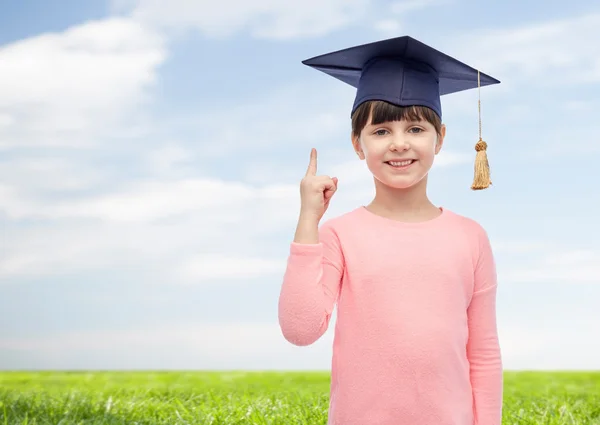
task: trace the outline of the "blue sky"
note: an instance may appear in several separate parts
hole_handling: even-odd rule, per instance
[[[51,5],[36,0],[0,5],[0,369],[329,369],[334,322],[322,340],[309,347],[293,347],[282,338],[277,323],[277,298],[299,207],[299,185],[312,146],[319,150],[319,172],[338,176],[341,185],[325,219],[369,203],[373,195],[373,180],[351,148],[349,114],[354,95],[352,88],[300,64],[302,60],[326,52],[390,37],[411,35],[501,80],[503,84],[482,90],[483,135],[488,144],[494,187],[482,192],[470,192],[477,127],[477,91],[446,96],[442,103],[449,136],[431,174],[429,194],[433,202],[478,220],[488,230],[497,259],[499,276],[498,318],[505,369],[599,369],[600,227],[597,220],[600,141],[596,112],[600,106],[600,8],[591,1],[499,2],[483,7],[474,1],[448,0],[407,1],[333,0],[290,2],[225,0],[218,2],[128,0],[76,2],[69,0]]]

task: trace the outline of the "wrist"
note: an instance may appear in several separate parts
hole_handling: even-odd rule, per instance
[[[318,213],[317,213],[313,211],[307,211],[301,210],[299,216],[299,222],[309,224],[314,224],[318,225],[320,221],[321,218]]]
[[[297,225],[296,232],[294,236],[294,242],[304,244],[317,244],[319,241],[318,227],[319,221],[317,217],[313,214],[309,214],[307,215],[301,215]]]

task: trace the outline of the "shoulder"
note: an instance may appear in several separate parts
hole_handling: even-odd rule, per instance
[[[461,233],[467,240],[473,265],[474,279],[473,294],[480,293],[497,286],[496,265],[491,243],[487,232],[481,223],[472,218],[455,213],[450,213],[453,220],[461,226]]]
[[[350,211],[337,216],[322,219],[319,225],[319,241],[324,250],[324,253],[330,263],[342,267],[345,261],[345,256],[344,252],[348,249],[348,241],[353,239],[349,236],[353,227],[356,228],[356,222],[355,211]]]
[[[448,216],[448,222],[457,227],[468,235],[478,238],[483,237],[487,237],[487,232],[483,226],[479,222],[472,218],[458,213],[450,210],[445,209],[444,211]]]
[[[361,222],[360,209],[357,208],[347,212],[321,220],[319,227],[319,232],[322,242],[335,244],[341,247],[343,245],[353,245],[357,237],[360,233],[359,229],[363,227]]]
[[[468,242],[474,257],[479,257],[482,253],[486,253],[491,250],[490,239],[487,231],[481,223],[472,218],[449,210],[444,210],[448,215],[448,223],[456,228],[460,233]]]
[[[356,226],[358,222],[360,209],[358,208],[352,210],[326,219],[321,222],[320,226],[323,230],[332,231],[342,232],[346,229],[350,229]]]

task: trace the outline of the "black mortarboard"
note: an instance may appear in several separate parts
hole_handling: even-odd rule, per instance
[[[400,106],[425,106],[435,111],[441,119],[442,115],[440,96],[483,86],[500,83],[500,81],[469,66],[408,36],[403,36],[348,48],[314,57],[303,61],[302,63],[336,78],[356,88],[357,91],[351,113],[361,104],[370,100],[381,100]],[[476,146],[479,160],[476,169],[477,178],[483,178],[483,182],[474,182],[472,189],[479,189],[489,186],[489,175],[481,177],[481,173],[486,173],[487,159],[484,152],[487,146],[480,135],[480,140]]]

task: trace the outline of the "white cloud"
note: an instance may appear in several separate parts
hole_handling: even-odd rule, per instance
[[[566,18],[548,22],[541,22],[518,27],[501,28],[490,30],[480,28],[457,37],[441,40],[446,45],[448,53],[465,61],[475,67],[500,79],[503,87],[513,86],[517,81],[544,87],[565,87],[574,84],[600,83],[600,43],[591,42],[597,38],[597,29],[600,25],[600,14],[588,14],[582,16]]]
[[[474,155],[470,156],[463,152],[457,152],[452,150],[446,149],[442,149],[436,158],[434,163],[434,167],[447,167],[466,164],[472,162],[474,159]]]
[[[54,145],[86,146],[98,140],[98,135],[119,133],[119,125],[132,127],[136,116],[135,108],[149,99],[148,89],[156,82],[156,68],[165,60],[166,54],[162,38],[139,23],[128,19],[112,19],[93,21],[73,27],[61,33],[48,33],[29,38],[0,47],[0,146]]]
[[[192,116],[180,117],[178,122],[167,122],[169,126],[176,125],[180,122],[191,123],[202,133],[203,140],[199,142],[203,158],[227,157],[252,147],[252,152],[264,152],[270,158],[273,154],[273,149],[288,146],[305,146],[308,153],[313,146],[331,148],[347,146],[351,150],[350,137],[350,110],[355,92],[350,86],[333,82],[324,89],[314,84],[294,83],[280,87],[273,88],[269,94],[250,103],[235,104],[200,112]],[[232,116],[236,117],[234,126],[231,120]]]
[[[144,162],[147,168],[154,176],[167,178],[181,175],[191,167],[194,159],[194,153],[188,148],[181,144],[170,142],[153,150],[149,150],[146,154],[142,153]]]
[[[51,208],[48,212],[59,217],[97,217],[102,219],[122,221],[150,221],[162,218],[204,209],[208,207],[219,208],[234,208],[238,204],[247,200],[252,194],[252,190],[242,184],[229,184],[216,180],[191,179],[174,182],[148,181],[130,185],[126,190],[93,199],[87,199],[65,204]]]
[[[371,2],[370,0],[309,0],[301,2],[285,2],[277,0],[257,0],[253,1],[227,0],[216,2],[204,0],[195,1],[177,0],[162,1],[158,0],[117,0],[112,2],[117,10],[131,10],[131,16],[142,22],[174,30],[195,29],[208,37],[228,37],[240,31],[247,31],[256,38],[269,39],[284,39],[314,37],[322,36],[345,27],[357,21],[363,16]]]
[[[178,32],[192,28],[211,38],[229,37],[239,32],[247,32],[252,36],[260,39],[283,40],[321,37],[353,25],[360,26],[369,25],[381,15],[377,12],[386,6],[375,0],[311,0],[299,2],[284,2],[276,0],[258,0],[250,2],[239,0],[227,0],[216,3],[203,0],[194,2],[183,0],[162,1],[158,0],[113,0],[113,5],[116,11],[128,11],[137,20]],[[390,6],[391,14],[402,15],[417,10],[444,3],[446,0],[428,0],[420,1],[397,1]],[[399,23],[391,18],[375,23],[375,29],[391,34],[400,28]]]
[[[319,342],[309,347],[295,347],[284,339],[277,323],[208,323],[202,324],[165,326],[125,330],[73,332],[37,338],[0,339],[0,350],[12,350],[24,353],[34,352],[42,357],[38,367],[55,369],[76,368],[150,369],[154,368],[195,369],[219,368],[224,369],[298,369],[311,368],[326,369],[330,363],[332,332],[328,332]]]
[[[538,242],[534,241],[515,240],[513,241],[503,241],[493,242],[493,246],[494,252],[504,252],[512,254],[533,254],[547,251],[548,249],[557,248],[553,247],[547,243]]]
[[[429,7],[433,6],[437,6],[445,4],[450,3],[450,0],[403,0],[393,2],[390,7],[391,12],[395,14],[405,14],[416,10],[420,10]]]
[[[155,279],[172,282],[198,282],[216,278],[245,279],[248,273],[258,275],[280,270],[279,259],[263,258],[260,249],[268,249],[268,244],[256,245],[256,241],[276,231],[293,228],[299,206],[299,194],[297,185],[273,184],[255,187],[239,182],[227,182],[215,179],[191,179],[184,180],[131,183],[118,191],[108,194],[84,197],[75,200],[28,196],[9,186],[0,187],[3,211],[12,220],[35,219],[41,224],[24,227],[8,227],[2,236],[5,247],[0,263],[0,273],[7,281],[22,276],[38,276],[69,273],[89,270],[129,268],[137,270],[144,275],[145,271],[158,270]],[[220,265],[244,263],[246,276],[241,275],[230,267],[219,269],[215,257]]]
[[[596,334],[600,324],[598,317],[589,317],[579,321],[570,320],[558,326],[551,325],[538,327],[508,326],[499,325],[499,334],[504,366],[505,370],[597,370],[600,366],[600,339],[589,337]],[[552,315],[550,305],[547,314]]]
[[[549,252],[546,250],[542,251],[543,255],[537,261],[529,256],[527,266],[519,267],[510,267],[505,270],[499,270],[499,279],[504,282],[515,283],[548,283],[581,284],[589,283],[596,284],[600,284],[600,251],[588,250],[564,250]]]
[[[3,338],[0,342],[0,350],[17,352],[21,358],[34,353],[40,358],[35,367],[42,369],[197,369],[328,370],[331,366],[332,344],[336,319],[334,315],[327,332],[321,339],[311,346],[297,347],[285,341],[276,321],[269,323],[234,323],[176,324],[155,327],[77,332],[72,332],[36,337]],[[527,328],[499,323],[499,333],[504,370],[538,370],[597,369],[599,365],[600,345],[597,338],[590,338],[600,325],[597,318],[584,317],[576,322],[577,331],[573,332],[567,325],[558,327]],[[28,364],[20,365],[17,359],[11,368],[32,367]]]
[[[595,103],[591,101],[579,100],[573,100],[564,102],[563,106],[567,111],[576,112],[587,112],[591,113],[597,109]]]
[[[374,29],[382,34],[386,37],[391,37],[399,33],[402,27],[401,23],[395,19],[385,19],[380,21],[379,21],[374,24]]]
[[[151,221],[209,208],[234,208],[256,196],[254,189],[242,183],[228,183],[215,179],[189,179],[172,182],[162,181],[144,181],[127,184],[121,189],[109,194],[73,200],[56,200],[46,204],[39,199],[18,198],[14,190],[5,187],[5,199],[13,200],[5,203],[4,209],[8,217],[17,219],[26,218],[48,218],[52,219],[69,218],[93,218],[112,221],[129,221],[138,222]]]
[[[0,113],[0,130],[2,130],[4,128],[11,126],[14,122],[14,118],[10,115],[2,113]]]
[[[199,283],[206,281],[212,282],[216,280],[228,279],[238,281],[242,281],[259,277],[272,275],[277,276],[283,276],[286,266],[285,257],[281,261],[257,257],[238,257],[228,256],[224,254],[218,255],[208,254],[190,258],[178,268],[178,273],[182,280],[186,282]]]
[[[91,188],[102,183],[106,177],[106,171],[96,167],[92,167],[83,163],[75,158],[70,158],[55,156],[36,156],[32,154],[28,156],[10,157],[0,162],[0,185],[0,193],[12,193],[11,197],[14,198],[18,192],[22,194],[41,194],[47,191],[71,191]],[[4,198],[2,208],[10,208],[11,202],[7,202],[9,198]],[[10,210],[6,210],[10,215]]]
[[[252,186],[243,182],[235,181],[231,182],[215,178],[191,178],[172,181],[162,180],[147,180],[125,184],[120,188],[109,194],[84,196],[77,199],[46,199],[27,196],[12,186],[0,185],[0,191],[3,201],[2,208],[9,219],[94,219],[117,222],[147,223],[193,213],[220,214],[225,217],[224,211],[229,210],[238,218],[249,215],[249,210],[259,206],[261,215],[265,216],[274,203],[289,202],[299,197],[298,186],[272,183],[261,186]],[[62,182],[69,186],[68,180]]]
[[[25,276],[48,276],[98,270],[137,270],[144,281],[149,273],[157,281],[175,283],[200,283],[216,279],[245,280],[230,269],[201,269],[199,260],[214,256],[229,264],[242,260],[258,274],[274,272],[280,259],[258,251],[273,248],[273,244],[263,243],[257,248],[255,242],[282,230],[292,235],[300,205],[299,184],[305,165],[295,171],[288,161],[270,162],[261,155],[259,148],[301,141],[308,147],[317,140],[332,141],[350,123],[340,124],[322,102],[331,93],[321,93],[322,97],[311,99],[304,104],[293,102],[286,112],[279,107],[291,97],[301,98],[303,87],[290,87],[262,100],[260,105],[239,105],[235,111],[218,111],[202,116],[199,122],[208,133],[214,128],[212,143],[183,145],[173,141],[135,155],[133,165],[146,174],[142,179],[132,181],[126,170],[105,162],[95,166],[89,154],[64,157],[52,152],[29,157],[15,157],[0,164],[0,187],[1,211],[8,222],[29,221],[33,224],[23,227],[7,226],[4,236],[5,247],[0,263],[0,274],[6,283]],[[248,146],[248,133],[258,138],[251,141],[255,153],[243,163],[257,164],[263,175],[262,179],[227,181],[212,177],[203,164],[209,165],[211,157],[228,155]],[[220,131],[233,112],[241,118],[228,137]],[[178,122],[165,120],[164,125],[177,127]],[[348,186],[345,190],[349,197],[357,193]],[[281,140],[282,135],[290,133],[296,138]],[[297,118],[290,123],[284,119],[290,114]],[[337,198],[345,199],[343,190]],[[90,134],[90,141],[98,135]]]

